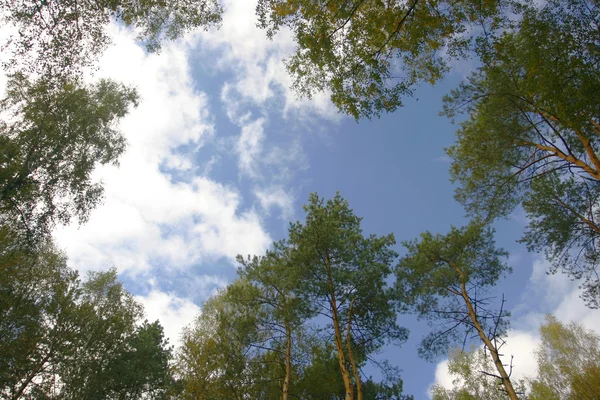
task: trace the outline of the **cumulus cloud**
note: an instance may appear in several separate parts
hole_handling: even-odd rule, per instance
[[[265,32],[256,26],[256,0],[226,0],[222,2],[224,9],[223,22],[220,30],[211,30],[200,35],[200,43],[204,49],[210,49],[218,53],[217,66],[228,71],[234,71],[234,76],[227,84],[229,90],[235,92],[239,102],[247,102],[257,105],[263,105],[281,95],[283,106],[281,110],[284,116],[294,113],[299,116],[311,118],[315,115],[331,120],[339,120],[341,117],[330,101],[328,93],[316,93],[312,99],[298,98],[290,88],[292,81],[282,61],[294,52],[295,46],[291,33],[288,29],[282,29],[273,40],[268,40]]]
[[[272,208],[279,208],[283,219],[288,220],[292,218],[293,214],[293,196],[281,186],[272,186],[265,188],[256,188],[254,192],[255,195],[259,201],[261,208],[268,214],[270,213]]]
[[[189,47],[183,42],[166,45],[160,55],[146,53],[136,44],[132,33],[113,26],[113,45],[101,60],[100,70],[92,79],[107,76],[137,87],[143,100],[120,124],[129,143],[119,167],[110,166],[97,169],[96,179],[103,181],[106,195],[104,204],[92,212],[89,222],[82,227],[70,226],[57,229],[55,236],[59,244],[65,248],[73,265],[80,270],[99,269],[115,266],[120,270],[146,270],[156,263],[182,268],[209,259],[226,257],[232,259],[238,253],[261,253],[271,241],[255,211],[241,209],[242,198],[235,189],[213,181],[195,171],[196,159],[195,150],[213,137],[215,133],[206,95],[195,90],[190,75],[187,56]],[[185,173],[186,180],[174,182],[168,172],[173,170]]]
[[[242,122],[241,129],[241,133],[236,145],[236,151],[238,155],[239,165],[240,172],[249,176],[255,178],[259,175],[258,168],[258,158],[260,157],[262,150],[263,142],[265,138],[264,128],[265,118],[259,118],[255,120],[246,122],[250,118],[248,118]]]
[[[189,300],[178,297],[173,293],[167,293],[157,290],[153,290],[145,296],[135,296],[136,300],[141,303],[144,307],[147,319],[151,322],[159,320],[164,329],[165,335],[168,338],[171,345],[179,344],[180,336],[183,327],[190,323],[196,315],[200,312],[200,308],[195,304]]]

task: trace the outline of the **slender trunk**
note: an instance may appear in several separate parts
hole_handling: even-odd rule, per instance
[[[363,400],[363,396],[360,376],[358,367],[353,355],[352,347],[351,334],[351,325],[352,311],[352,307],[354,300],[352,300],[350,304],[348,312],[347,331],[347,345],[349,360],[351,364],[353,372],[353,375],[355,379],[357,391],[357,400]]]
[[[291,330],[290,323],[286,320],[285,327],[286,333],[286,337],[285,374],[282,391],[282,400],[288,400],[289,393],[289,389],[291,377]]]
[[[341,332],[338,315],[337,302],[335,295],[330,263],[329,264],[329,259],[326,255],[325,262],[328,276],[329,294],[334,330],[334,339],[341,373],[346,393],[345,400],[354,400],[354,394],[352,384],[349,377],[349,373],[346,367],[346,362],[341,337]]]
[[[512,385],[510,378],[503,365],[497,348],[487,336],[483,328],[479,322],[478,318],[467,292],[464,272],[455,264],[450,262],[449,265],[460,275],[461,281],[461,291],[450,290],[454,293],[462,297],[467,308],[469,317],[474,326],[477,331],[478,335],[486,347],[490,351],[495,366],[506,392],[511,400],[519,400],[515,390]]]
[[[48,353],[38,364],[30,373],[22,384],[17,392],[13,397],[13,400],[15,400],[19,398],[23,393],[26,388],[31,382],[32,380],[43,367],[46,362],[48,361],[52,354],[52,350],[51,349]]]
[[[472,304],[467,294],[465,283],[463,281],[462,285],[461,294],[467,307],[469,316],[480,338],[484,343],[484,344],[490,352],[495,366],[506,391],[511,400],[518,400],[518,397],[510,379],[510,377],[506,371],[499,355],[497,348],[487,336],[479,322]]]

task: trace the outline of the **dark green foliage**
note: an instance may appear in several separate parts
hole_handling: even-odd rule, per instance
[[[338,193],[333,199],[326,201],[315,194],[311,194],[308,204],[304,206],[307,213],[305,224],[297,222],[290,226],[290,244],[294,249],[294,267],[301,269],[300,294],[310,299],[311,303],[327,316],[331,313],[331,302],[335,299],[341,326],[348,322],[347,313],[351,311],[351,321],[354,344],[367,354],[380,348],[387,339],[400,342],[407,338],[407,330],[396,325],[396,305],[393,288],[388,285],[386,281],[392,271],[392,264],[398,255],[391,247],[396,243],[393,235],[378,236],[374,235],[364,236],[360,226],[361,218],[354,215],[347,202]]]
[[[91,274],[86,282],[82,283],[75,272],[66,267],[66,258],[49,243],[38,243],[37,247],[22,246],[17,235],[4,227],[0,232],[0,350],[0,393],[3,397],[35,399],[138,399],[142,397],[157,399],[162,398],[171,384],[169,365],[171,350],[163,336],[162,327],[157,323],[137,325],[142,315],[142,309],[116,280],[116,270]]]

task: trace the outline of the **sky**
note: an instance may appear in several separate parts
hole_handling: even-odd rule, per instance
[[[325,92],[310,99],[298,99],[289,88],[291,81],[282,62],[294,49],[292,36],[284,31],[270,41],[255,25],[254,0],[223,0],[225,12],[221,28],[190,34],[178,41],[165,44],[160,54],[149,54],[135,42],[135,33],[117,25],[109,26],[113,43],[99,61],[99,70],[86,78],[91,82],[107,77],[137,87],[142,101],[119,125],[129,144],[119,166],[105,166],[96,170],[94,179],[104,182],[105,202],[94,210],[85,226],[58,227],[54,233],[57,243],[66,251],[70,265],[83,273],[116,267],[126,288],[144,305],[148,320],[160,319],[171,342],[176,345],[181,329],[199,313],[201,303],[236,277],[235,255],[263,254],[272,242],[286,237],[289,221],[304,220],[303,205],[312,191],[330,199],[338,190],[362,220],[365,234],[394,234],[398,243],[415,238],[425,230],[442,233],[469,220],[461,206],[454,201],[448,170],[450,164],[443,149],[453,143],[456,126],[440,115],[442,97],[468,74],[474,63],[467,61],[455,64],[448,77],[433,87],[421,86],[402,108],[377,120],[359,122],[337,113]],[[523,213],[517,210],[510,219],[496,224],[497,242],[510,252],[509,262],[515,270],[493,290],[499,298],[503,293],[513,316],[505,354],[514,354],[514,375],[518,377],[536,374],[532,351],[539,342],[538,330],[546,313],[553,313],[561,321],[575,320],[600,333],[600,313],[584,307],[576,284],[563,275],[546,275],[548,265],[540,255],[530,254],[517,242],[527,223]],[[433,364],[417,358],[418,341],[429,331],[426,323],[404,314],[398,322],[412,331],[409,340],[400,348],[387,347],[380,356],[403,369],[404,389],[418,399],[428,399],[428,388],[435,382],[450,386],[453,378],[447,374],[444,358]]]

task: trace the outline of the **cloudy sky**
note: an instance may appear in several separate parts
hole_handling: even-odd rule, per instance
[[[290,80],[281,61],[295,48],[290,36],[284,32],[270,42],[255,25],[253,0],[226,0],[222,29],[187,36],[184,40],[165,45],[160,54],[148,55],[134,40],[136,34],[112,25],[113,44],[100,61],[100,69],[90,80],[108,77],[136,86],[143,100],[119,125],[130,143],[119,167],[99,168],[95,178],[104,182],[107,197],[85,226],[60,227],[54,234],[59,244],[66,250],[72,266],[83,272],[117,267],[126,287],[145,305],[148,319],[160,319],[173,344],[177,342],[180,329],[198,313],[201,302],[236,276],[234,257],[238,254],[262,254],[272,241],[285,237],[289,221],[304,218],[301,207],[312,191],[329,199],[338,190],[362,219],[365,233],[394,233],[398,242],[416,237],[421,231],[446,232],[451,224],[460,225],[466,221],[462,208],[454,202],[443,148],[451,144],[455,127],[437,113],[441,110],[441,96],[457,85],[471,67],[468,63],[457,65],[447,79],[434,87],[422,86],[401,110],[377,120],[356,122],[335,112],[325,93],[309,101],[297,98],[289,89]],[[515,354],[515,374],[520,377],[536,371],[531,352],[539,340],[537,331],[545,313],[553,313],[562,321],[576,320],[600,332],[600,314],[585,308],[578,296],[577,285],[562,275],[547,276],[545,262],[516,243],[527,221],[518,211],[511,220],[497,225],[497,241],[509,251],[514,272],[496,289],[499,296],[503,293],[514,316],[506,354]],[[400,316],[400,322],[411,329],[411,338],[401,349],[389,348],[381,355],[404,369],[405,391],[421,400],[434,380],[448,385],[452,380],[445,371],[444,360],[431,364],[417,358],[416,346],[428,327],[411,316]]]

